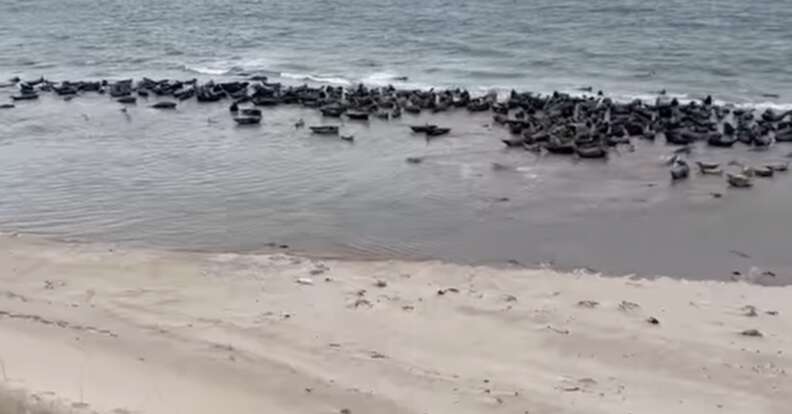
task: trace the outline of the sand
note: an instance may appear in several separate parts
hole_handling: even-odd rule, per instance
[[[194,253],[123,249],[108,246],[49,242],[30,238],[0,238],[0,413],[265,413],[484,413],[788,413],[792,398],[792,322],[792,288],[755,286],[744,283],[689,282],[664,278],[649,281],[517,268],[501,269],[428,262],[322,260],[279,253],[251,255]],[[742,336],[741,331],[756,329],[760,336]]]

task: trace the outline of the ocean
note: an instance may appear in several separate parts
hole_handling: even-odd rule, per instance
[[[790,53],[792,9],[785,0],[766,0],[760,4],[737,0],[704,1],[582,0],[484,1],[462,0],[348,0],[344,1],[314,0],[271,1],[265,0],[4,0],[0,6],[0,74],[48,77],[55,79],[150,77],[223,77],[247,73],[264,74],[293,81],[318,81],[349,85],[358,82],[418,87],[462,87],[478,90],[519,88],[538,92],[569,91],[588,86],[625,99],[650,96],[662,88],[675,95],[694,97],[710,94],[725,102],[783,105],[792,103],[792,57]]]
[[[311,124],[326,122],[312,109],[281,107],[265,110],[261,127],[237,128],[224,105],[186,102],[167,114],[140,104],[124,112],[106,96],[85,95],[68,102],[51,95],[0,112],[0,231],[32,233],[69,240],[208,251],[261,251],[286,243],[297,253],[380,258],[438,259],[459,262],[583,268],[613,274],[667,275],[725,280],[769,270],[780,275],[772,283],[792,283],[792,259],[790,255],[792,180],[783,177],[759,182],[752,191],[728,191],[722,177],[695,177],[687,183],[671,185],[664,160],[671,150],[661,143],[637,142],[635,152],[618,153],[603,164],[505,150],[500,141],[509,131],[493,127],[490,114],[421,115],[396,121],[344,122],[341,128],[357,137],[354,144],[319,138],[292,126],[300,118]],[[0,84],[10,77],[79,80],[139,78],[238,79],[260,74],[288,84],[392,85],[404,88],[463,87],[477,93],[515,89],[547,93],[555,90],[578,93],[587,86],[619,99],[654,98],[659,90],[691,100],[712,94],[716,101],[746,106],[792,108],[792,10],[785,1],[768,0],[758,4],[741,1],[475,1],[405,0],[383,1],[69,0],[7,0],[0,2]],[[753,163],[783,159],[792,148],[776,145],[768,151],[696,149],[691,156],[725,163],[734,158]],[[430,121],[454,127],[451,135],[430,143],[410,133],[407,125]],[[0,101],[8,101],[13,88],[0,88]],[[419,166],[404,162],[408,156],[425,157]],[[512,167],[509,172],[492,169],[494,161]]]

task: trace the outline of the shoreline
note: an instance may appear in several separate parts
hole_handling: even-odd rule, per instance
[[[45,246],[52,245],[70,245],[97,249],[105,249],[110,252],[123,251],[157,252],[178,255],[212,256],[219,255],[260,256],[286,255],[312,261],[326,261],[368,263],[392,262],[418,264],[440,264],[452,266],[476,268],[487,268],[496,271],[541,271],[587,277],[597,277],[638,281],[652,281],[660,279],[667,279],[685,283],[694,282],[708,282],[728,284],[743,284],[767,287],[792,287],[792,283],[770,283],[778,276],[772,272],[757,270],[756,274],[744,274],[734,275],[729,279],[720,279],[713,277],[686,278],[685,275],[641,273],[633,272],[619,274],[584,266],[566,266],[548,262],[530,262],[526,263],[513,259],[505,259],[498,261],[486,261],[468,262],[428,257],[424,258],[366,254],[328,250],[299,249],[289,245],[273,242],[265,243],[266,247],[244,249],[180,248],[168,246],[146,245],[127,245],[122,242],[108,242],[61,238],[44,234],[0,231],[0,239],[17,239],[24,243],[33,243]]]
[[[392,413],[501,411],[511,413],[666,412],[670,403],[681,413],[783,413],[790,402],[792,359],[785,351],[792,341],[790,287],[766,287],[737,283],[667,279],[637,280],[524,269],[507,269],[428,262],[326,260],[282,254],[210,254],[118,248],[94,244],[59,243],[5,235],[0,237],[3,289],[0,302],[0,353],[6,373],[2,388],[23,390],[29,402],[40,400],[78,412],[192,413],[285,411],[300,413],[377,412]],[[762,337],[740,335],[752,329],[760,331]]]

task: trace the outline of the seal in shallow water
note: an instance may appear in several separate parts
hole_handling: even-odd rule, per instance
[[[174,102],[166,101],[161,101],[151,105],[152,108],[159,109],[175,109],[176,105],[178,105]]]
[[[727,176],[727,180],[728,184],[732,187],[739,188],[750,188],[753,184],[751,180],[748,176],[741,174],[733,174],[729,173]]]
[[[675,162],[670,171],[670,174],[673,181],[677,181],[689,178],[689,172],[690,168],[686,161],[680,159]]]

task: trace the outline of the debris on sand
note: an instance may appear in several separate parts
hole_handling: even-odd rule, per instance
[[[750,259],[751,257],[750,255],[741,251],[734,249],[733,249],[729,251],[729,252],[735,255],[743,258]]]
[[[577,303],[578,308],[579,307],[591,309],[592,309],[600,305],[597,301],[589,300],[582,300]]]
[[[755,329],[748,329],[746,330],[745,330],[740,333],[742,336],[755,337],[762,337],[764,336],[759,330]]]
[[[648,323],[654,325],[659,325],[660,323],[658,319],[654,317],[649,317],[647,320]]]
[[[298,278],[296,282],[299,284],[304,285],[313,285],[314,283],[313,279],[309,278]]]
[[[742,309],[745,313],[744,315],[748,317],[754,317],[758,316],[756,307],[752,305],[747,305],[742,308]]]
[[[555,328],[549,325],[547,327],[549,330],[562,335],[569,335],[570,333],[571,332],[567,329],[561,329]]]
[[[459,289],[452,287],[450,288],[440,289],[437,291],[437,295],[441,296],[446,294],[447,293],[459,293]]]
[[[631,302],[627,301],[622,301],[618,306],[619,311],[627,312],[636,310],[640,308],[640,307],[641,306],[636,303]]]

